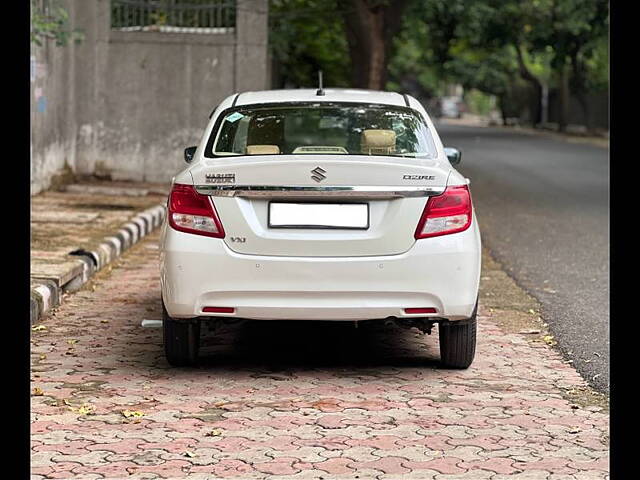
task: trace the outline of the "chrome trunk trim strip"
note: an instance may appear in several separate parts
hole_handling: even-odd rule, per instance
[[[248,197],[252,198],[267,197],[338,197],[361,198],[373,198],[377,199],[411,197],[425,197],[439,195],[444,192],[445,187],[412,186],[275,186],[253,185],[196,185],[195,188],[198,193],[211,196],[226,197]]]

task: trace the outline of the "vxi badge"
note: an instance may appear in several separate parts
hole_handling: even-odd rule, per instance
[[[430,175],[403,175],[403,180],[434,180],[436,176]]]

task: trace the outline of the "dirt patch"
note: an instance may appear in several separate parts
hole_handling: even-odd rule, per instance
[[[570,389],[560,388],[562,396],[567,400],[576,405],[594,411],[602,411],[608,414],[609,412],[609,398],[604,394],[596,391],[589,387],[575,387]]]
[[[219,422],[225,420],[224,414],[228,413],[228,411],[224,409],[218,408],[211,408],[207,409],[204,409],[204,411],[199,413],[191,414],[180,415],[180,418],[194,418],[204,422]]]
[[[137,207],[133,205],[125,204],[121,205],[115,204],[83,203],[75,203],[68,206],[78,209],[99,210],[135,210]]]
[[[52,190],[59,191],[64,189],[66,185],[73,183],[76,180],[75,175],[69,166],[70,165],[65,165],[62,170],[54,174],[51,178],[51,183],[49,189]]]
[[[112,235],[137,212],[165,202],[167,197],[159,194],[149,194],[145,196],[124,198],[111,195],[91,195],[52,191],[46,191],[31,198],[31,209],[34,221],[31,222],[31,249],[37,256],[38,252],[61,252],[61,258],[71,251],[81,248],[89,248],[91,242],[101,242],[105,236]],[[81,229],[77,223],[63,222],[66,217],[71,219],[88,213],[98,214],[93,220],[81,224]],[[54,221],[46,221],[46,216],[51,216]]]

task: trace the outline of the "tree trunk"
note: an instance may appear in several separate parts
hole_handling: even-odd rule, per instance
[[[569,88],[569,80],[568,69],[566,68],[566,64],[563,63],[559,71],[559,101],[558,130],[560,132],[565,132],[568,124],[569,108],[569,97],[570,93]]]
[[[571,88],[575,95],[581,107],[583,115],[583,122],[588,132],[591,133],[593,129],[591,124],[589,104],[587,97],[587,76],[586,67],[579,57],[579,45],[578,47],[573,49],[570,55],[571,61],[572,77]]]
[[[532,74],[525,64],[520,44],[515,45],[520,76],[531,84],[533,91],[533,96],[530,103],[531,113],[531,121],[534,126],[539,125],[542,120],[542,102],[543,86],[539,79]]]
[[[576,97],[581,107],[583,115],[584,123],[586,129],[589,134],[593,133],[593,127],[590,116],[590,112],[589,103],[585,92],[576,93]]]
[[[498,96],[498,107],[500,111],[503,126],[507,126],[508,125],[507,118],[507,113],[505,110],[505,96],[506,95],[502,94]]]
[[[402,15],[409,0],[399,0],[389,3],[378,0],[339,0],[338,4],[343,14],[352,67],[352,83],[354,87],[378,90],[384,90],[388,74],[387,68],[391,52],[393,37],[399,30],[401,26]]]

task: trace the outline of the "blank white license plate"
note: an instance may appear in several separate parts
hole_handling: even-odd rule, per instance
[[[367,203],[361,204],[348,203],[344,204],[312,203],[285,203],[271,202],[269,206],[269,226],[273,228],[310,228],[365,229],[369,227],[369,207]]]

